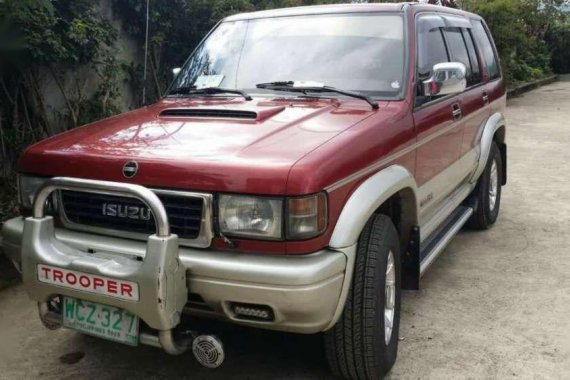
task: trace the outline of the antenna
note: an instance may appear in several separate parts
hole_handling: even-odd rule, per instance
[[[142,100],[142,104],[145,105],[146,103],[146,92],[147,70],[147,65],[148,49],[149,27],[149,6],[150,0],[147,0],[146,9],[146,29],[145,34],[146,32],[145,43],[144,62],[143,79]]]

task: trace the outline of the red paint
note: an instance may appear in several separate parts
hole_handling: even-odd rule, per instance
[[[54,270],[53,275],[54,282],[55,281],[63,283],[63,272],[62,272],[58,270]]]
[[[44,273],[44,277],[48,278],[50,271],[51,273],[51,268],[43,267],[41,267],[41,271],[45,272]]]
[[[409,60],[405,99],[398,101],[382,101],[378,110],[374,110],[365,102],[354,99],[319,100],[298,102],[278,96],[256,100],[199,98],[187,99],[164,99],[155,104],[83,127],[46,140],[30,147],[21,158],[19,168],[21,172],[47,176],[65,176],[135,183],[155,188],[271,195],[299,195],[315,193],[424,139],[432,140],[418,148],[400,156],[395,162],[407,168],[416,178],[418,185],[424,184],[457,160],[480,141],[480,122],[491,112],[503,110],[505,89],[503,79],[488,83],[488,79],[473,92],[417,110],[413,109],[416,85],[415,76],[416,43],[415,18],[418,12],[434,9],[419,5],[407,7]],[[307,241],[291,242],[258,241],[236,239],[240,251],[269,253],[305,254],[326,247],[342,208],[354,189],[372,172],[328,193],[329,217],[328,226],[323,235]],[[255,111],[258,116],[253,120],[201,119],[158,116],[166,108],[205,108]],[[451,106],[455,102],[459,103],[467,118],[448,132],[433,138],[439,132],[453,123]],[[344,11],[402,11],[402,5],[368,5],[341,8]],[[139,171],[135,179],[124,179],[121,168],[127,160],[139,161]],[[486,107],[478,103],[484,88],[492,103]],[[213,248],[228,249],[224,242],[215,238]],[[117,292],[117,283],[107,282],[108,292]],[[440,12],[464,14],[452,9],[438,8]],[[336,6],[318,11],[340,12]]]
[[[104,286],[105,282],[100,278],[94,278],[93,281],[93,286],[94,290],[98,290],[97,289]]]
[[[75,285],[77,282],[77,278],[75,274],[73,273],[67,273],[65,277],[65,281],[70,285]]]
[[[112,294],[117,294],[117,285],[116,281],[110,280],[108,280],[107,283],[107,292],[108,292]]]
[[[124,295],[128,295],[129,297],[133,297],[132,295],[133,289],[131,285],[126,283],[121,283],[120,292]]]

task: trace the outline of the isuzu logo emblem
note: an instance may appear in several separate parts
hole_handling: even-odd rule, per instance
[[[128,178],[132,178],[133,177],[137,174],[138,168],[138,163],[135,161],[128,161],[123,167],[123,173],[124,177]]]
[[[151,212],[149,208],[137,206],[121,204],[113,203],[103,203],[102,208],[102,215],[112,217],[121,218],[125,218],[137,220],[143,220],[147,221],[151,219]]]

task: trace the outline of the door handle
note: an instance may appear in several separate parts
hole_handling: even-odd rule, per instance
[[[452,105],[452,115],[454,120],[458,120],[461,119],[462,115],[462,111],[458,103],[456,103]]]
[[[484,103],[484,104],[488,104],[489,102],[489,97],[487,92],[485,90],[482,95],[482,99]]]

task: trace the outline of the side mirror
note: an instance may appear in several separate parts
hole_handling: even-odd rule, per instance
[[[173,67],[172,72],[173,75],[175,79],[179,73],[180,73],[181,69],[180,67],[176,67],[178,68],[174,68]]]
[[[434,65],[433,70],[433,76],[429,79],[423,82],[424,96],[444,95],[460,93],[464,91],[467,85],[466,76],[467,69],[463,63],[457,62],[447,62]]]

